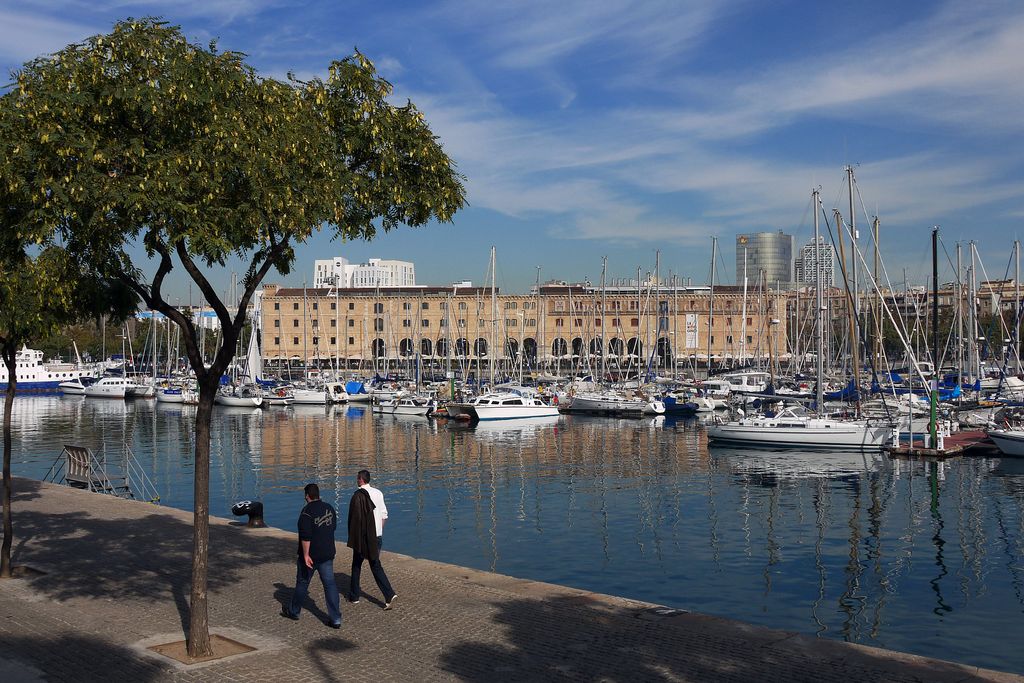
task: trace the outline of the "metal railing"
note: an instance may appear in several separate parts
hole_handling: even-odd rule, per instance
[[[160,495],[152,481],[140,464],[129,447],[125,444],[117,469],[112,468],[108,460],[104,443],[102,454],[99,458],[87,447],[66,444],[44,477],[44,481],[58,483],[91,491],[137,500],[159,503]]]

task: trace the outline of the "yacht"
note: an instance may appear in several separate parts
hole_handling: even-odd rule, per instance
[[[594,392],[582,392],[570,398],[567,403],[560,406],[563,411],[570,412],[596,413],[610,415],[656,415],[665,413],[665,404],[660,400],[643,397],[630,397],[614,391],[596,391]]]
[[[325,405],[330,403],[329,394],[325,389],[293,388],[292,393],[293,403],[301,405]]]
[[[191,405],[198,404],[198,392],[194,388],[181,386],[157,388],[155,396],[158,403],[181,404],[187,404]]]
[[[509,392],[490,392],[463,403],[450,403],[447,407],[448,413],[453,417],[467,417],[472,420],[493,420],[558,416],[558,407],[544,403],[538,399]]]
[[[996,445],[1001,453],[1008,456],[1020,457],[1024,456],[1024,429],[991,429],[987,431],[987,435]]]
[[[427,416],[436,408],[436,402],[430,398],[413,394],[402,395],[391,399],[383,400],[373,406],[374,412],[383,414],[398,415]]]
[[[223,406],[234,407],[245,407],[252,408],[261,406],[263,402],[262,392],[256,387],[252,385],[244,385],[239,387],[232,387],[228,386],[222,387],[215,397],[215,403]]]
[[[16,391],[21,392],[34,392],[57,391],[61,382],[77,379],[87,373],[74,363],[43,363],[43,351],[30,349],[25,346],[16,354],[16,378],[17,382]],[[5,363],[0,363],[0,391],[6,390],[8,381],[8,371]]]
[[[102,378],[90,386],[85,387],[84,394],[86,397],[97,398],[109,398],[124,399],[128,388],[132,383],[122,377],[115,377],[111,376]]]
[[[81,376],[73,379],[63,381],[58,384],[58,388],[61,393],[67,395],[84,395],[86,387],[95,382],[95,378],[85,376]]]
[[[798,449],[819,448],[834,450],[879,450],[886,445],[898,443],[898,432],[885,422],[859,421],[843,421],[822,417],[812,416],[801,408],[787,407],[774,416],[745,417],[734,421],[709,425],[706,430],[710,442],[720,444],[730,444],[754,447],[794,448]]]

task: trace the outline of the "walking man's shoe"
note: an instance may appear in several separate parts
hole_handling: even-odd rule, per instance
[[[284,617],[294,621],[298,621],[299,617],[291,613],[284,607],[282,607],[281,614]]]
[[[331,628],[336,630],[341,628],[341,624],[340,622],[336,623],[327,622],[327,625]]]
[[[397,597],[397,594],[391,596],[391,598],[386,601],[384,608],[386,610],[391,610]]]

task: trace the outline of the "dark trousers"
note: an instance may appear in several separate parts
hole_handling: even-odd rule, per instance
[[[324,589],[326,606],[330,623],[335,624],[340,624],[342,619],[340,608],[340,598],[333,571],[333,559],[318,562],[314,561],[313,568],[307,567],[301,554],[297,560],[297,571],[296,584],[288,611],[294,616],[298,616],[308,593],[309,584],[314,572],[319,574]]]
[[[374,578],[387,603],[395,594],[379,559],[375,560],[368,560]],[[368,559],[361,554],[353,550],[350,587],[348,598],[356,601],[360,595],[360,578],[363,561]],[[378,553],[382,545],[382,537],[377,537],[378,547]]]

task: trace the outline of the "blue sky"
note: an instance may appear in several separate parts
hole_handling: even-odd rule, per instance
[[[651,272],[660,249],[662,274],[708,280],[711,236],[721,237],[723,282],[734,278],[734,235],[739,232],[784,229],[802,242],[810,238],[809,194],[820,185],[825,206],[846,209],[844,165],[854,164],[860,188],[858,224],[881,217],[883,257],[893,279],[922,281],[931,268],[928,247],[931,226],[938,224],[950,253],[956,241],[975,239],[989,277],[1002,277],[1024,213],[1024,77],[1024,4],[1017,2],[878,2],[842,3],[724,0],[622,0],[379,2],[320,0],[214,0],[144,3],[115,0],[23,0],[0,7],[0,65],[8,71],[29,58],[110,28],[120,17],[158,15],[181,26],[190,38],[249,54],[249,62],[266,75],[322,76],[329,62],[360,48],[395,86],[397,99],[416,101],[467,179],[470,206],[450,225],[403,229],[368,242],[332,243],[325,233],[297,250],[296,270],[286,279],[272,272],[267,281],[301,285],[316,257],[336,253],[356,261],[375,256],[415,261],[420,284],[484,279],[490,245],[497,246],[499,286],[523,292],[537,277],[597,281],[603,256],[608,256],[609,277],[636,277],[637,268]],[[183,275],[174,283],[180,297],[189,291]]]

